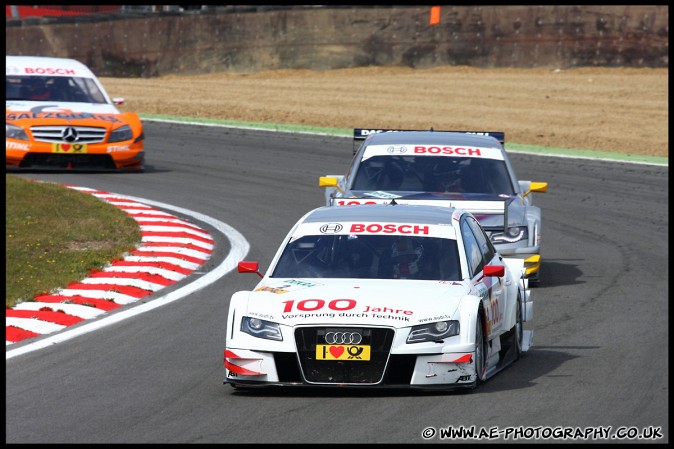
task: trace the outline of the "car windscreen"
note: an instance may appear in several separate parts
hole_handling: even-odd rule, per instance
[[[361,162],[349,188],[353,190],[392,191],[412,191],[466,193],[497,194],[513,195],[514,191],[505,162],[501,160],[471,157],[413,156],[390,156],[373,156]]]
[[[444,238],[397,235],[308,235],[289,242],[283,251],[271,277],[328,278],[393,279],[441,280],[445,281],[460,280],[460,261],[456,241],[451,239]]]
[[[89,78],[57,76],[20,76],[6,75],[6,101],[29,101],[78,102],[101,104],[107,104],[106,98],[94,81]]]

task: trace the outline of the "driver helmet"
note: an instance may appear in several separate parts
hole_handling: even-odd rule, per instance
[[[24,93],[25,99],[34,101],[47,100],[50,95],[50,89],[43,77],[28,77],[22,82],[25,86]]]
[[[439,157],[434,165],[432,171],[433,178],[437,180],[437,190],[440,192],[462,192],[461,187],[461,179],[459,175],[461,167],[459,163],[448,157]]]
[[[416,244],[411,238],[400,238],[394,242],[391,252],[391,256],[393,264],[393,277],[399,279],[406,279],[415,278],[419,271],[420,267],[420,262],[423,252],[423,246]]]

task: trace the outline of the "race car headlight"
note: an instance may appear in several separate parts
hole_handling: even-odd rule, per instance
[[[491,234],[491,240],[493,244],[502,243],[514,243],[519,241],[528,239],[528,230],[526,226],[515,226],[507,229],[506,232],[496,233]]]
[[[130,126],[126,125],[111,131],[109,142],[118,142],[130,140],[133,138],[133,133]]]
[[[23,140],[27,141],[29,139],[25,131],[21,128],[17,126],[6,123],[6,138],[9,138],[19,140]]]
[[[243,317],[241,324],[241,331],[255,337],[273,340],[281,341],[283,340],[279,324],[251,317]]]
[[[453,320],[451,321],[442,321],[414,326],[411,331],[407,339],[407,343],[416,343],[441,340],[448,337],[458,335],[460,331],[460,325],[459,321]]]

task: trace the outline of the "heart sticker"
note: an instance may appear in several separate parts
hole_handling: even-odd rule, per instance
[[[331,346],[329,349],[332,356],[336,358],[338,358],[342,355],[344,351],[344,347],[342,346]]]

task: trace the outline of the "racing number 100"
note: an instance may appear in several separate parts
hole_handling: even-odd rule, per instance
[[[297,310],[304,311],[315,311],[321,309],[326,305],[325,300],[319,299],[305,299],[298,302],[296,305],[294,300],[284,301],[285,306],[283,312],[284,313],[292,312],[292,307],[296,306]],[[351,310],[356,307],[356,301],[352,299],[335,299],[330,301],[327,305],[329,309],[339,311]]]

